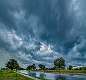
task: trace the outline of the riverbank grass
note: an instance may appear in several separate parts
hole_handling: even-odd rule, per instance
[[[86,74],[86,70],[46,70],[45,72],[51,73],[64,74]]]
[[[30,78],[28,78],[19,74],[14,71],[10,71],[6,70],[7,71],[0,71],[0,80],[34,80]]]

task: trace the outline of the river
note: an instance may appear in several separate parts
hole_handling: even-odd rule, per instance
[[[42,80],[86,80],[86,75],[71,75],[65,74],[61,74],[47,73],[34,71],[29,72],[27,71],[20,71],[20,73],[22,73],[24,75],[29,77],[30,76],[36,78],[38,78]]]

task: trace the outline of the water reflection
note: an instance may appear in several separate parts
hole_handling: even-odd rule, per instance
[[[54,75],[47,73],[48,74],[44,73],[36,72],[32,72],[28,74],[30,75],[28,76],[37,77],[35,78],[40,78],[41,80],[52,79],[52,75],[54,79],[55,80],[66,80],[66,77],[62,75],[58,75],[54,74]]]
[[[40,74],[40,79],[43,80],[45,80],[46,79],[46,75],[43,73]]]
[[[33,73],[29,73],[29,76],[36,77],[36,73],[34,71]]]
[[[38,78],[42,80],[86,80],[86,76],[82,75],[60,75],[52,73],[48,73],[40,72],[22,72],[24,71],[20,72],[24,74],[24,75],[28,75],[33,77]]]
[[[59,75],[57,76],[56,74],[55,79],[56,80],[66,80],[66,77],[61,75]]]

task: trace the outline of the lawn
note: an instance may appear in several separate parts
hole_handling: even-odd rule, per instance
[[[28,78],[19,74],[16,75],[16,72],[12,71],[0,71],[0,80],[34,80],[30,78]],[[17,77],[16,78],[16,76],[17,76]]]

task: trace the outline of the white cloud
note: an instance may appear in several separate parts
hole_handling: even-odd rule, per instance
[[[8,31],[10,30],[7,30],[5,25],[2,26],[5,28],[1,28],[0,31],[0,38],[5,42],[11,45],[8,47],[12,48],[11,47],[14,49],[16,49],[20,47],[23,43],[22,38],[18,36],[14,30]]]
[[[48,44],[41,43],[39,52],[37,53],[41,53],[38,55],[45,55],[52,54],[53,50],[51,49],[51,45],[46,45]]]
[[[20,51],[19,51],[17,55],[17,57],[23,60],[26,60],[28,61],[33,58],[32,57],[30,54],[26,54]]]

